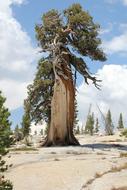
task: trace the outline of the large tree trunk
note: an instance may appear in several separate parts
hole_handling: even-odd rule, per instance
[[[47,139],[45,143],[45,146],[57,146],[75,145],[79,145],[79,143],[75,137],[74,136],[73,131],[74,119],[75,107],[74,103],[75,97],[75,90],[73,81],[71,68],[70,65],[68,65],[64,63],[63,65],[62,63],[62,70],[64,74],[64,76],[57,74],[57,78],[54,85],[54,91],[51,104],[51,122],[47,137]]]

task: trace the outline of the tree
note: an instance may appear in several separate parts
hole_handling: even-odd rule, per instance
[[[85,129],[85,133],[88,134],[93,135],[94,129],[94,114],[92,113],[93,114],[89,114],[87,117],[87,119]]]
[[[120,129],[124,129],[123,118],[122,113],[120,113],[118,124],[118,127],[117,127],[120,131]]]
[[[23,116],[21,126],[22,124],[22,131],[23,135],[26,145],[30,146],[28,145],[30,145],[28,137],[29,137],[30,129],[30,123],[31,125],[30,116],[30,104],[28,104],[25,100],[24,102],[24,115]]]
[[[114,127],[112,120],[111,112],[109,109],[106,116],[106,124],[105,129],[106,135],[113,135],[113,131]]]
[[[44,129],[41,129],[40,134],[42,137],[44,135],[43,130]]]
[[[22,120],[22,124],[21,122],[23,135],[24,137],[28,137],[30,132],[30,123],[31,125],[30,116],[30,112],[29,114],[30,110],[30,106],[24,101],[24,114]]]
[[[14,135],[15,141],[19,141],[23,139],[23,133],[21,128],[19,128],[18,124],[17,124],[14,131]]]
[[[75,134],[80,134],[80,130],[78,125],[75,130]]]
[[[98,133],[99,131],[100,125],[99,127],[99,122],[98,118],[96,118],[95,129],[95,133]]]
[[[30,111],[31,119],[33,119],[37,122],[43,119],[47,120],[49,127],[47,138],[44,146],[61,145],[79,145],[79,143],[75,137],[73,133],[74,122],[75,112],[75,93],[76,77],[76,72],[79,72],[84,78],[87,85],[90,79],[96,87],[99,88],[98,82],[101,81],[96,79],[96,77],[91,75],[85,62],[83,58],[87,56],[92,60],[97,60],[104,61],[106,60],[105,56],[103,52],[99,47],[101,41],[98,36],[99,25],[94,23],[92,18],[89,13],[83,10],[79,4],[73,4],[72,6],[65,10],[61,14],[56,10],[52,10],[46,13],[42,17],[42,23],[37,25],[36,26],[36,36],[40,46],[42,52],[47,52],[47,57],[40,60],[37,73],[33,85],[28,86],[28,95],[27,102],[31,107]],[[77,71],[73,73],[72,68],[73,68]],[[77,53],[81,55],[81,57],[77,57]]]
[[[84,128],[82,124],[81,129],[81,134],[84,134]]]
[[[127,128],[125,128],[125,129],[121,131],[121,135],[119,136],[125,136],[123,137],[127,138]]]
[[[0,93],[0,190],[4,190],[4,189],[8,190],[12,190],[12,184],[9,180],[5,180],[4,177],[3,173],[8,169],[8,164],[7,166],[6,161],[3,160],[3,157],[8,153],[8,149],[11,144],[12,140],[10,137],[11,133],[11,132],[10,128],[11,124],[9,120],[10,113],[9,112],[7,108],[5,108],[4,104],[6,100],[2,95],[1,90]]]
[[[73,128],[73,132],[75,135],[78,127],[79,120],[78,119],[78,115],[77,102],[76,97],[75,99],[75,105],[73,106],[75,106],[74,110],[75,108],[74,117],[74,123]]]

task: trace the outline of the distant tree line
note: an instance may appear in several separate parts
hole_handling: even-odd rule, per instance
[[[84,126],[82,124],[82,128],[81,126],[80,128],[76,122],[75,130],[75,134],[87,134],[91,135],[99,133],[101,125],[100,126],[99,119],[97,118],[95,118],[95,116],[94,112],[87,114],[86,122]],[[114,125],[112,119],[112,115],[110,109],[108,110],[106,115],[103,115],[104,125],[105,134],[108,135],[113,135],[114,133],[115,126]],[[123,117],[122,113],[120,113],[117,126],[116,128],[120,131],[124,129],[123,118]]]

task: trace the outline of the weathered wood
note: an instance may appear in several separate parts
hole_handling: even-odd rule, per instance
[[[51,104],[51,122],[48,134],[47,139],[44,145],[46,146],[50,146],[63,145],[61,146],[70,145],[79,145],[79,143],[73,134],[74,116],[75,108],[74,104],[75,96],[75,89],[72,77],[72,73],[70,64],[69,63],[69,55],[67,54],[63,56],[66,61],[62,64],[61,63],[61,68],[63,75],[59,75],[58,73],[60,72],[55,71],[56,80],[55,81],[54,87],[54,91]]]

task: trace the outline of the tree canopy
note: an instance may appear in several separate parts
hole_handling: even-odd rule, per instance
[[[8,190],[12,190],[12,185],[10,181],[9,180],[5,180],[4,177],[3,173],[8,169],[8,164],[7,166],[6,161],[3,160],[3,157],[8,153],[8,149],[12,142],[12,139],[10,138],[11,132],[10,128],[11,124],[11,121],[10,123],[9,118],[10,114],[8,110],[4,105],[6,100],[7,99],[2,96],[2,92],[0,90],[0,190],[4,190],[4,189]]]
[[[124,129],[123,118],[122,113],[120,113],[119,120],[118,119],[118,124],[117,128],[120,129]]]
[[[67,79],[65,75],[64,64],[69,65],[74,68],[76,72],[80,73],[84,78],[87,85],[91,79],[93,83],[98,89],[99,87],[98,83],[101,80],[97,80],[96,77],[91,75],[85,61],[85,57],[89,57],[92,61],[95,60],[105,61],[106,59],[105,55],[100,47],[101,41],[98,34],[100,27],[98,24],[94,23],[92,16],[87,11],[83,10],[80,4],[74,4],[67,9],[62,12],[58,12],[57,10],[51,10],[44,14],[41,18],[41,23],[36,25],[35,29],[36,31],[36,36],[38,43],[41,48],[41,52],[46,52],[48,57],[41,58],[38,63],[37,72],[33,84],[28,86],[28,97],[26,100],[26,106],[30,105],[30,119],[37,123],[43,119],[50,124],[51,110],[51,101],[53,94],[55,79],[58,75],[63,77]],[[76,74],[73,73],[73,80],[76,80]],[[69,57],[68,64],[66,58],[67,54]]]
[[[106,135],[113,135],[114,126],[112,121],[112,117],[110,109],[109,109],[106,115],[106,122],[105,129]]]

